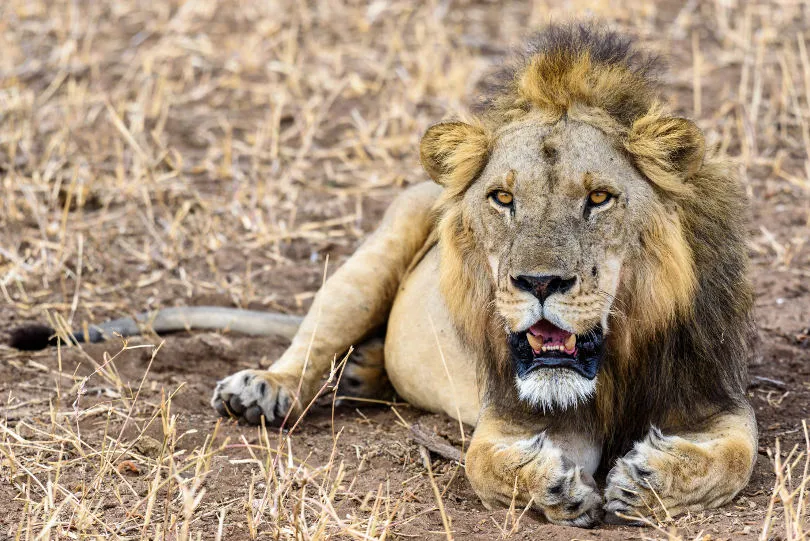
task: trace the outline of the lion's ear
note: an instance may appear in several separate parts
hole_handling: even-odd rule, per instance
[[[705,142],[702,132],[695,123],[685,118],[662,116],[654,112],[636,120],[629,131],[626,148],[634,156],[639,169],[654,182],[670,180],[683,181],[696,173],[702,165],[705,151]]]
[[[445,186],[451,183],[460,182],[468,183],[477,175],[486,163],[490,150],[491,138],[483,127],[460,122],[446,122],[434,125],[428,129],[421,141],[420,148],[420,157],[423,168],[434,181]]]

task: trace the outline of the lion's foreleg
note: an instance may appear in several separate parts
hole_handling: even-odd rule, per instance
[[[530,504],[551,522],[582,527],[592,527],[601,519],[602,499],[591,474],[599,462],[600,446],[587,435],[544,431],[516,425],[514,421],[501,418],[486,409],[481,415],[466,456],[466,471],[474,490],[488,509],[498,505],[508,506],[513,502],[520,507]]]
[[[757,450],[757,431],[753,412],[748,406],[713,417],[700,431],[684,431],[664,434],[654,427],[643,440],[636,443],[630,452],[618,460],[608,475],[605,494],[607,511],[630,517],[638,516],[664,518],[684,512],[718,507],[730,501],[747,483],[751,474]]]
[[[437,185],[426,183],[410,188],[397,197],[386,212],[380,226],[326,283],[317,294],[309,311],[285,353],[267,370],[245,370],[219,381],[211,403],[221,414],[241,417],[251,423],[258,423],[263,415],[268,422],[281,419],[291,406],[294,414],[302,412],[318,390],[321,378],[329,368],[335,357],[360,341],[385,322],[402,278],[413,258],[426,241],[431,228],[430,210],[441,189]]]

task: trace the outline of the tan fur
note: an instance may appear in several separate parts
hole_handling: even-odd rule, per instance
[[[684,194],[690,190],[690,186],[682,181],[696,173],[702,164],[705,148],[704,138],[698,127],[688,119],[669,117],[660,106],[654,106],[648,113],[633,122],[624,144],[625,148],[633,155],[639,168],[657,185],[668,192],[675,194]]]
[[[268,373],[238,373],[220,382],[212,402],[217,409],[249,399],[260,405],[266,421],[278,416],[276,396],[295,392],[292,381],[303,381],[293,412],[297,414],[310,401],[333,358],[386,322],[385,368],[396,391],[416,405],[477,424],[465,464],[472,486],[485,504],[529,503],[553,522],[590,527],[598,521],[604,504],[591,476],[599,465],[608,473],[604,507],[608,512],[646,515],[655,511],[654,492],[672,513],[723,505],[747,483],[756,450],[756,423],[743,395],[752,297],[746,278],[742,191],[723,160],[705,151],[703,137],[695,123],[666,113],[643,63],[617,37],[576,27],[552,28],[518,67],[506,75],[480,118],[472,123],[444,122],[427,130],[420,147],[422,165],[437,185],[418,185],[405,191],[392,205],[378,230],[322,288],[291,346]],[[579,335],[601,324],[607,331],[607,357],[593,380],[570,371],[561,379],[545,368],[517,377],[507,343],[542,318]],[[541,300],[514,285],[516,275],[574,276],[574,287]],[[591,189],[616,194],[604,206],[589,208],[586,202]],[[513,195],[513,205],[504,208],[489,197],[500,189]],[[357,368],[354,373],[374,379],[376,372]],[[722,329],[724,349],[714,346]]]
[[[598,445],[586,436],[560,438],[548,431],[537,432],[537,426],[528,429],[484,412],[481,417],[466,457],[466,471],[473,488],[488,508],[515,505],[523,508],[530,502],[551,521],[559,524],[589,527],[597,523],[601,515],[602,498],[592,477],[598,458]],[[590,462],[590,467],[580,465]]]
[[[461,336],[457,333],[439,288],[438,276],[441,262],[439,250],[435,246],[425,254],[413,271],[404,280],[390,313],[385,350],[385,367],[391,381],[400,397],[419,408],[443,413],[471,425],[475,425],[481,405],[481,398],[476,379],[477,374],[475,360],[467,353]]]
[[[649,227],[642,237],[646,250],[634,264],[626,269],[627,275],[618,297],[625,301],[624,317],[617,319],[614,331],[618,336],[619,343],[628,344],[648,339],[651,334],[662,329],[665,325],[690,309],[697,283],[691,250],[684,237],[679,215],[662,211],[652,216]],[[622,363],[632,363],[632,352],[627,350]]]
[[[687,511],[700,511],[708,507],[718,507],[730,501],[735,494],[744,487],[752,471],[757,452],[756,429],[753,413],[749,407],[715,417],[700,431],[683,433],[676,436],[666,436],[654,429],[624,457],[618,461],[608,476],[606,494],[608,511],[633,516],[638,512],[664,519],[668,514],[674,516]]]
[[[489,133],[481,125],[472,125],[459,122],[447,122],[432,126],[428,131],[431,136],[423,138],[420,153],[423,167],[433,180],[441,184],[450,185],[460,189],[473,179],[485,162],[491,142]]]

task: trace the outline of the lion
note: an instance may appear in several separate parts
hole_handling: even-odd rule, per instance
[[[530,506],[552,523],[590,528],[606,517],[646,517],[664,509],[671,515],[717,507],[729,502],[749,481],[757,451],[757,430],[753,411],[745,398],[747,362],[755,348],[751,287],[747,278],[746,198],[732,168],[713,150],[708,150],[697,124],[667,112],[657,91],[657,61],[614,32],[587,25],[550,26],[532,39],[513,65],[493,77],[488,96],[468,122],[444,121],[430,127],[420,142],[421,163],[431,180],[405,189],[388,208],[378,228],[324,285],[304,318],[206,308],[142,315],[157,331],[199,327],[291,336],[290,348],[267,370],[243,370],[218,381],[211,403],[219,414],[253,424],[276,423],[305,412],[338,354],[360,344],[360,362],[350,362],[343,376],[358,393],[374,393],[391,384],[399,396],[421,409],[444,413],[476,428],[464,460],[469,481],[486,508],[514,504]],[[99,339],[113,331],[137,332],[137,320],[125,320],[92,329],[86,339]]]

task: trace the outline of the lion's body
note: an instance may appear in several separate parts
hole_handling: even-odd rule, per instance
[[[399,396],[416,406],[429,411],[447,414],[472,426],[476,424],[480,406],[480,392],[478,388],[476,362],[465,348],[458,334],[440,293],[438,280],[440,260],[438,249],[432,248],[415,266],[403,282],[393,304],[387,328],[385,354],[385,368],[389,378]]]
[[[418,407],[447,414],[477,427],[465,459],[468,478],[485,505],[529,504],[555,523],[592,527],[604,513],[647,516],[663,507],[671,514],[714,507],[728,502],[748,481],[756,454],[756,424],[745,398],[746,363],[753,350],[752,297],[746,275],[745,198],[739,183],[720,157],[705,151],[701,131],[690,121],[667,114],[659,104],[652,70],[655,62],[632,50],[628,41],[612,33],[575,26],[550,28],[530,44],[522,61],[496,79],[494,89],[476,123],[449,122],[432,126],[421,142],[422,165],[436,184],[420,183],[404,191],[390,207],[377,230],[322,288],[284,355],[268,371],[244,370],[219,382],[211,402],[218,411],[253,423],[278,421],[307,408],[336,356],[385,327],[384,360],[360,350],[361,362],[346,367],[350,381],[372,388],[384,378],[380,363],[398,394]],[[591,477],[599,467],[608,475],[602,492]]]

